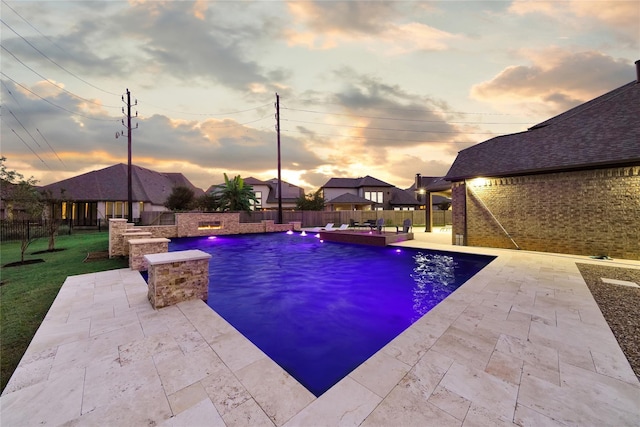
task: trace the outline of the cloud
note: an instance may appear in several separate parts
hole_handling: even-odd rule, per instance
[[[497,107],[504,106],[516,106],[524,111],[545,111],[549,114],[557,114],[631,81],[634,76],[632,63],[626,60],[613,58],[598,52],[592,51],[573,53],[556,47],[537,51],[521,51],[520,54],[528,59],[533,65],[515,65],[506,67],[492,79],[475,85],[471,89],[471,97],[475,99],[493,104]]]
[[[637,0],[624,1],[595,0],[589,1],[580,0],[558,1],[540,1],[514,0],[509,8],[509,12],[519,15],[525,15],[537,13],[542,14],[567,26],[581,29],[586,32],[592,32],[597,29],[603,28],[617,35],[619,40],[631,46],[638,46],[639,40],[638,35],[640,31],[640,5]]]
[[[448,49],[448,43],[461,37],[418,22],[397,23],[393,21],[402,16],[399,3],[389,2],[331,2],[296,1],[287,3],[289,12],[294,20],[294,25],[285,31],[285,37],[291,46],[301,45],[311,49],[333,49],[345,43],[362,43],[370,49],[390,55],[404,54],[420,50],[436,51]]]
[[[30,137],[12,116],[4,117],[1,132],[3,144],[3,154],[12,162],[30,163],[30,170],[42,172],[28,174],[50,177],[54,175],[68,177],[69,173],[89,168],[96,163],[96,158],[109,165],[127,161],[127,137],[113,138],[122,128],[119,109],[111,114],[102,109],[88,110],[83,108],[86,102],[72,97],[62,91],[44,98],[65,110],[56,108],[10,82],[3,81],[3,98],[8,101],[2,106],[11,110],[34,138]],[[136,123],[140,126],[132,131],[132,157],[135,164],[163,171],[176,171],[163,169],[172,165],[184,165],[179,170],[214,170],[232,173],[239,171],[265,172],[275,169],[277,164],[276,137],[274,130],[260,130],[245,126],[232,119],[178,120],[157,114],[149,117],[140,117],[134,120],[133,127]],[[282,135],[282,167],[292,171],[302,171],[319,167],[324,162],[309,149],[305,141],[290,135]],[[71,110],[96,119],[70,114]],[[46,141],[36,132],[36,128],[40,130]],[[35,92],[38,85],[29,89]],[[203,187],[209,183],[200,183]]]

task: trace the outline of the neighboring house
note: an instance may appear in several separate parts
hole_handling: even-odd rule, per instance
[[[539,124],[524,132],[497,137],[461,151],[445,178],[452,182],[453,222],[453,239],[456,244],[497,247],[631,259],[640,259],[640,82],[634,81]],[[640,62],[636,61],[637,73],[640,81]]]
[[[275,178],[265,181],[253,177],[243,178],[244,183],[251,186],[258,202],[253,210],[278,210],[278,180]],[[282,208],[285,210],[292,210],[296,208],[297,201],[300,197],[304,197],[304,190],[300,187],[281,180],[282,196]],[[215,185],[208,188],[206,193],[210,193],[219,186]]]
[[[392,185],[377,179],[370,176],[357,178],[332,178],[325,184],[321,187],[326,204],[326,209],[331,211],[346,210],[414,210],[420,204],[411,194]]]
[[[128,217],[128,165],[120,163],[100,170],[90,172],[41,187],[41,190],[48,192],[55,198],[59,198],[62,191],[64,201],[60,202],[58,207],[61,219],[73,219],[73,224],[79,226],[96,226],[99,219]],[[133,219],[137,222],[141,216],[141,212],[159,212],[168,210],[164,204],[175,186],[184,186],[193,190],[195,197],[203,196],[204,192],[194,186],[182,173],[166,173],[158,172],[132,165],[132,179]]]

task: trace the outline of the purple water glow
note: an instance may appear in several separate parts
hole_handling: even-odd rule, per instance
[[[316,396],[322,394],[417,320],[490,262],[494,257],[393,247],[379,247],[323,242],[311,235],[278,233],[266,235],[219,236],[215,239],[199,238],[174,239],[169,246],[170,251],[199,249],[212,254],[209,267],[210,279],[208,305],[224,318]]]

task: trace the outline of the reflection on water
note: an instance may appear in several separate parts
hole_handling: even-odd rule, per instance
[[[457,263],[452,256],[437,254],[427,254],[419,253],[414,256],[415,266],[411,275],[415,285],[412,290],[413,296],[413,309],[415,314],[411,322],[416,321],[454,290],[455,282],[455,268]]]

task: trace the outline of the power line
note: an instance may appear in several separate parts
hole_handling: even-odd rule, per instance
[[[380,110],[385,110],[407,112],[423,112],[440,113],[451,114],[474,115],[485,115],[508,116],[513,116],[517,114],[505,113],[472,112],[451,111],[443,110],[425,109],[405,108],[383,107],[375,106],[375,109]],[[316,104],[335,105],[345,107],[345,104],[331,102],[321,101],[309,99],[298,100],[299,103],[304,104]]]
[[[334,137],[356,139],[361,139],[383,141],[398,141],[398,138],[385,138],[351,135],[331,134],[325,133],[311,132],[315,135]],[[439,144],[474,144],[477,142],[467,141],[435,141],[413,140],[402,139],[403,142],[414,142],[418,143]],[[297,133],[305,135],[309,135],[309,132],[304,132],[286,129],[282,129],[282,132],[293,133]]]
[[[382,117],[378,116],[372,116],[353,114],[337,113],[325,112],[313,110],[297,109],[285,107],[281,108],[292,111],[297,111],[317,114],[321,114],[337,116],[366,118],[375,119],[399,121],[413,122],[436,123],[468,124],[485,124],[498,125],[502,124],[509,125],[531,125],[531,122],[523,123],[495,122],[476,122],[458,121],[436,120],[411,119],[403,118]],[[472,115],[477,113],[468,113]]]
[[[18,58],[11,52],[3,46],[0,45],[0,47],[8,53],[21,64],[40,77],[58,89],[63,91],[74,97],[82,100],[86,102],[98,105],[102,107],[109,108],[120,108],[117,106],[113,106],[107,105],[84,98],[71,92],[63,87],[56,84],[27,65]]]
[[[23,85],[19,83],[10,77],[6,74],[0,70],[0,73],[15,84],[37,97],[55,107],[63,110],[74,115],[77,115],[88,119],[102,121],[116,121],[119,119],[103,119],[89,116],[73,111],[61,106],[54,103],[44,98]]]
[[[40,131],[37,127],[36,130],[47,144],[51,150],[55,155],[64,167],[67,169],[66,165],[64,163],[57,153],[49,143],[48,141]]]
[[[14,129],[10,127],[10,129],[16,136],[32,153],[46,166],[51,170],[53,169],[35,152],[29,145]]]
[[[165,111],[183,114],[189,115],[208,116],[216,116],[238,114],[243,113],[251,111],[270,106],[270,103],[253,107],[247,109],[235,111],[219,113],[198,113],[188,112],[177,110],[169,109],[156,105],[147,102],[146,105],[148,105]],[[140,104],[145,104],[144,102],[140,102]]]
[[[2,0],[2,4],[3,3],[15,14],[19,17],[33,29],[46,39],[55,46],[62,51],[65,52],[65,50],[44,34],[41,32],[33,25],[26,19],[22,16],[6,2],[7,1]]]
[[[117,96],[117,94],[106,90],[99,87],[83,79],[74,73],[66,69],[66,68],[59,64],[41,51],[25,38],[16,31],[9,25],[0,18],[0,22],[3,24],[41,55],[55,65],[64,71],[86,84],[94,88],[106,93]]]
[[[419,130],[407,129],[388,128],[374,127],[362,126],[348,125],[332,124],[316,122],[304,121],[288,119],[283,119],[281,120],[292,122],[300,123],[321,125],[325,126],[340,127],[354,128],[358,129],[373,130],[394,131],[401,132],[426,133],[432,133],[455,134],[466,134],[489,135],[497,135],[500,133],[490,132],[474,132],[452,131]]]
[[[42,148],[40,145],[26,128],[22,123],[9,108],[9,112],[20,125],[24,130],[38,146],[38,147]]]

